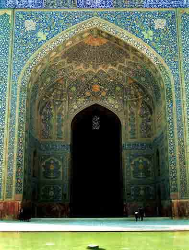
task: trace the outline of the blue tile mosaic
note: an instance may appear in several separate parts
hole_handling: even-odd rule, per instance
[[[143,8],[144,6],[144,0],[126,0],[128,1],[122,0],[114,0],[114,8]]]
[[[5,8],[6,4],[6,0],[1,0],[0,3],[0,8]]]
[[[185,88],[185,96],[184,96],[186,108],[186,118],[187,116],[186,123],[186,128],[187,130],[186,135],[189,136],[189,69],[189,59],[188,61],[189,55],[189,49],[188,51],[189,43],[189,31],[188,33],[189,27],[189,15],[188,10],[180,10],[180,19],[181,23],[180,27],[181,31],[181,39],[182,49],[181,53],[182,59],[181,57],[183,69],[183,73]],[[182,168],[181,171],[181,180],[183,181],[184,185],[188,185],[186,183],[186,178],[184,178],[185,172],[186,170]],[[178,144],[182,147],[184,147],[184,141],[182,141]],[[182,109],[181,105],[181,101],[177,101],[179,107]],[[185,169],[186,167],[186,162],[185,164]],[[183,135],[180,135],[181,139],[182,138],[181,136]],[[183,157],[183,155],[180,156]]]
[[[77,7],[76,2],[76,0],[44,0],[44,5],[43,3],[44,8],[48,8],[46,9],[51,8],[75,8]]]
[[[77,7],[80,8],[112,8],[113,6],[113,0],[77,0]]]
[[[0,12],[0,45],[1,43],[0,52],[0,114],[1,112],[0,121],[0,200],[2,197],[2,185],[3,181],[4,165],[5,165],[3,161],[4,157],[4,138],[6,130],[5,129],[6,123],[5,118],[6,120],[6,103],[7,99],[8,81],[9,60],[9,48],[11,32],[11,13],[10,11],[1,13],[1,9]]]
[[[5,8],[42,8],[44,7],[43,0],[6,0],[6,1],[5,5],[6,4]]]
[[[184,8],[189,7],[189,1],[187,0],[1,0],[0,7],[1,8],[75,8],[128,8]]]
[[[149,8],[181,8],[188,7],[189,5],[189,1],[187,0],[145,0],[144,3],[144,7]]]
[[[186,100],[187,116],[188,134],[189,132],[189,70],[188,72],[189,64],[189,59],[188,61],[189,55],[189,49],[188,51],[189,43],[189,35],[188,31],[189,27],[189,14],[187,10],[181,13],[181,27],[182,45],[183,68],[184,74],[185,86],[186,96],[185,94]]]

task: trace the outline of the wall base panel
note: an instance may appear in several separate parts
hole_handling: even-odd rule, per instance
[[[189,218],[189,200],[172,200],[172,215],[173,219],[182,218]]]
[[[0,204],[0,219],[5,219],[10,220],[19,218],[18,217],[21,206],[21,202],[19,201],[1,201]]]

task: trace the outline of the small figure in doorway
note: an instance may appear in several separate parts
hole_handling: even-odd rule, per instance
[[[25,221],[29,222],[31,218],[31,212],[30,208],[21,208],[19,213],[18,218],[20,221]]]
[[[24,221],[24,212],[23,208],[21,208],[19,213],[18,218],[20,221]]]
[[[139,208],[139,216],[141,220],[142,221],[143,221],[144,215],[144,209],[143,208]]]
[[[25,221],[29,222],[31,218],[31,209],[28,207],[26,207],[24,211],[24,221]]]
[[[139,215],[138,211],[136,211],[134,212],[136,221],[138,220]]]

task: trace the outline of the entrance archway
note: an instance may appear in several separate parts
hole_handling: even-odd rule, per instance
[[[122,205],[123,201],[122,194],[122,182],[121,159],[121,124],[119,118],[111,111],[99,105],[93,105],[79,113],[75,116],[72,122],[72,172],[71,195],[71,212],[73,217],[107,217],[122,216]]]
[[[70,122],[75,114],[82,109],[97,102],[111,109],[119,116],[122,123],[123,147],[123,162],[124,178],[123,182],[124,210],[128,208],[128,214],[132,215],[134,211],[139,205],[149,207],[148,215],[155,215],[157,208],[157,188],[160,183],[161,190],[162,203],[167,209],[170,196],[172,181],[169,186],[170,169],[176,158],[169,162],[169,154],[174,155],[174,145],[170,148],[167,144],[173,135],[169,136],[169,131],[174,131],[172,115],[172,107],[165,98],[171,91],[171,85],[169,77],[169,70],[160,57],[150,48],[131,34],[115,26],[116,35],[113,29],[104,29],[104,24],[111,28],[111,25],[102,20],[94,19],[85,23],[93,25],[76,32],[67,40],[61,40],[61,33],[57,44],[49,47],[43,52],[36,54],[34,63],[29,64],[23,74],[23,79],[20,78],[20,86],[24,86],[28,79],[26,75],[32,74],[28,85],[27,118],[29,128],[26,134],[26,156],[25,166],[31,166],[29,152],[37,150],[38,177],[36,176],[39,191],[36,200],[38,206],[54,206],[60,203],[63,208],[61,216],[68,217],[70,204],[75,199],[70,200],[70,157]],[[20,122],[18,128],[20,138],[23,139],[22,121],[24,112],[20,112],[18,116]],[[161,169],[161,176],[157,175],[156,149],[161,151],[159,162]],[[29,171],[30,167],[26,167],[24,188],[28,183],[33,181]],[[25,104],[24,95],[20,95],[20,107]],[[29,188],[26,188],[23,197],[29,197]],[[22,173],[22,162],[20,159],[18,167],[20,173]],[[18,152],[22,152],[23,143],[18,145]],[[15,184],[20,187],[22,183],[21,179]],[[38,56],[45,56],[41,62]],[[22,158],[22,154],[18,154],[18,159]],[[21,93],[26,88],[19,88]],[[169,119],[169,124],[166,118],[167,114]],[[31,190],[36,187],[30,185]],[[111,200],[111,206],[115,200]]]

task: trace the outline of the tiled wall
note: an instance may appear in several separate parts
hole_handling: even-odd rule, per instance
[[[177,35],[177,14],[174,9],[168,10],[148,10],[144,11],[131,9],[126,11],[113,11],[109,10],[97,11],[35,11],[23,11],[19,10],[15,11],[14,38],[11,47],[13,50],[13,62],[12,77],[10,81],[11,91],[10,99],[11,103],[10,110],[8,152],[8,167],[6,186],[6,198],[14,199],[13,194],[13,187],[15,184],[16,190],[16,194],[22,194],[23,190],[23,172],[25,145],[25,119],[28,78],[33,66],[46,52],[46,48],[42,46],[47,42],[59,35],[65,40],[77,33],[79,29],[88,29],[89,24],[103,29],[112,34],[121,38],[127,42],[129,42],[156,62],[163,75],[166,92],[166,104],[168,127],[168,135],[169,151],[170,187],[171,193],[178,193],[178,179],[180,179],[180,198],[188,198],[187,181],[187,164],[185,152],[186,146],[183,118],[183,104],[181,79],[179,73],[179,49],[180,45]],[[0,67],[0,74],[3,84],[1,84],[2,99],[1,112],[1,143],[0,152],[2,160],[5,152],[4,141],[6,107],[6,103],[8,71],[8,64],[9,46],[11,26],[11,15],[1,10],[0,13],[1,30],[3,42],[0,51],[0,55],[2,67]],[[188,14],[187,9],[182,12],[182,24],[181,28],[184,60],[183,61],[184,72],[185,86],[185,90],[187,93],[187,49],[188,37],[187,33],[188,21]],[[37,57],[33,56],[39,48],[41,50]],[[92,22],[90,18],[95,18],[99,20]],[[1,170],[3,174],[3,162],[1,162]],[[27,62],[27,71],[23,71]],[[16,178],[14,181],[14,172],[16,169]],[[16,105],[20,104],[19,113]],[[178,167],[180,169],[178,177],[177,171]],[[20,78],[21,71],[23,78]],[[130,37],[135,36],[133,40]],[[12,61],[10,59],[9,67]],[[164,65],[163,59],[167,66]]]

